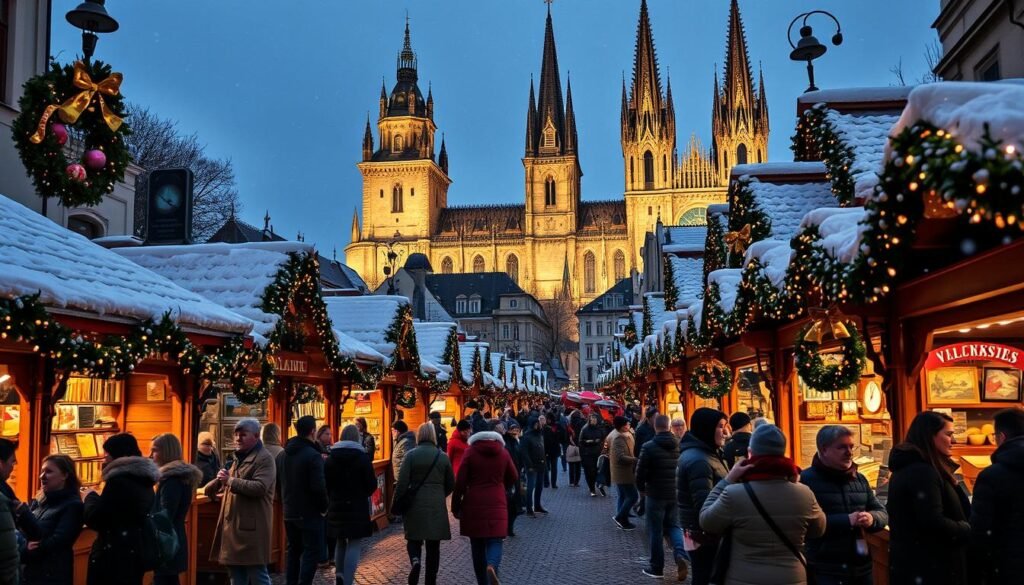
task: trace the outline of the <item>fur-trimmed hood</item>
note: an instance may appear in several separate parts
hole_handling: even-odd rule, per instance
[[[139,456],[128,456],[115,459],[105,466],[102,471],[102,477],[104,481],[109,481],[115,477],[124,475],[133,476],[143,479],[149,480],[156,484],[160,477],[160,471],[157,466],[151,459]]]
[[[504,442],[504,438],[496,432],[492,431],[483,431],[472,434],[467,444],[472,445],[480,441],[497,441],[503,444]]]
[[[167,463],[159,468],[160,477],[160,481],[172,479],[177,479],[188,485],[194,490],[201,482],[202,478],[202,471],[197,467],[180,460]]]

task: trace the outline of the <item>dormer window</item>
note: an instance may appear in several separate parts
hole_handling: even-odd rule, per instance
[[[467,299],[465,295],[458,295],[456,298],[456,313],[461,314],[466,313],[467,305]]]
[[[477,314],[481,312],[481,298],[478,294],[473,294],[469,299],[468,308],[468,312],[471,313]]]

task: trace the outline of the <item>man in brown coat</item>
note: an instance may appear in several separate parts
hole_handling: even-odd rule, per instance
[[[253,418],[243,418],[233,427],[236,449],[235,458],[229,469],[220,470],[215,479],[205,486],[205,494],[212,498],[222,498],[222,503],[210,558],[229,568],[232,585],[270,585],[271,581],[267,569],[271,554],[272,516],[276,471],[275,459],[259,440],[260,422]]]
[[[612,519],[621,530],[632,530],[636,527],[629,520],[630,511],[633,505],[637,503],[639,496],[635,483],[635,439],[628,420],[621,416],[616,416],[614,420],[615,432],[611,439],[609,451],[611,481],[617,487],[617,513]]]

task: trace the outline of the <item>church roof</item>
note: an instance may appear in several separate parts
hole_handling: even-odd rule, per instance
[[[485,272],[483,273],[435,274],[426,274],[426,286],[437,300],[452,317],[472,317],[478,315],[482,317],[490,317],[492,311],[498,308],[501,294],[527,294],[505,272]],[[457,306],[456,301],[459,296],[464,296],[467,300],[474,295],[480,295],[481,309],[479,313],[470,314],[456,311]]]
[[[272,229],[262,230],[232,216],[207,241],[207,243],[229,243],[234,244],[267,241],[286,241],[286,239],[275,233]]]
[[[624,200],[611,201],[581,201],[579,205],[580,231],[585,231],[591,229],[600,230],[603,224],[606,231],[626,229],[626,208]]]
[[[457,238],[460,234],[464,239],[485,238],[490,238],[492,225],[495,229],[498,236],[522,237],[525,220],[525,205],[517,204],[509,205],[493,205],[450,207],[441,209],[438,226],[438,236]]]
[[[594,313],[617,312],[625,313],[633,302],[632,280],[629,278],[624,278],[610,288],[592,301],[581,308],[577,313]],[[611,302],[611,295],[622,295],[621,304],[616,304]]]

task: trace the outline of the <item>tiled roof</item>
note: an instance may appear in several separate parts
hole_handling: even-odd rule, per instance
[[[791,183],[774,183],[751,179],[749,185],[757,205],[768,215],[772,223],[771,238],[789,240],[798,232],[801,221],[808,212],[820,207],[832,207],[837,204],[829,182]]]
[[[286,239],[275,233],[272,229],[264,231],[234,217],[230,217],[225,223],[217,232],[207,240],[207,243],[215,243],[219,242],[228,243],[242,243],[268,241],[285,241]]]
[[[467,302],[473,294],[480,295],[481,305],[480,316],[490,316],[491,312],[499,307],[499,296],[505,294],[527,294],[505,272],[486,272],[484,273],[431,274],[426,275],[426,287],[442,306],[448,314],[454,317],[471,317],[475,315],[456,311],[456,300],[459,295],[465,295]]]
[[[828,110],[826,118],[845,145],[851,148],[854,158],[850,170],[855,182],[854,195],[861,200],[868,198],[878,181],[878,174],[882,169],[882,158],[890,131],[899,118],[899,113],[887,114],[878,113],[872,114],[849,114]]]

